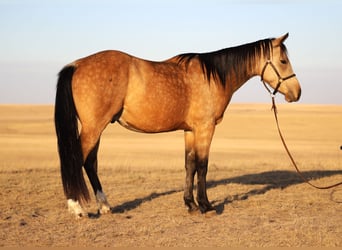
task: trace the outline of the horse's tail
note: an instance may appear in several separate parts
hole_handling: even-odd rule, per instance
[[[88,190],[84,179],[82,170],[83,162],[83,158],[79,134],[77,113],[72,94],[72,80],[76,67],[74,66],[67,66],[60,71],[57,86],[55,104],[55,126],[57,138],[60,161],[62,182],[63,182],[64,192],[67,198],[82,202],[90,199]]]

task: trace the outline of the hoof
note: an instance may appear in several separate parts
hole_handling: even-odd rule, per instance
[[[109,205],[106,205],[102,204],[102,206],[99,210],[98,212],[103,215],[104,214],[106,214],[111,211],[111,209]]]
[[[187,208],[189,213],[191,214],[195,213],[199,211],[199,207],[197,205],[194,201],[186,201],[185,199],[185,204]]]
[[[86,214],[85,212],[81,206],[78,201],[75,201],[71,199],[68,199],[67,203],[69,212],[70,212],[75,215],[77,219],[88,216],[87,212]]]
[[[203,213],[207,213],[213,211],[214,211],[216,212],[215,208],[209,204],[203,204],[201,205],[200,203],[199,208],[202,214]]]
[[[105,214],[111,211],[111,208],[107,200],[106,196],[103,192],[98,190],[96,193],[96,197],[99,209],[98,212],[101,214]]]
[[[191,207],[193,208],[188,207],[188,210],[187,210],[190,215],[193,215],[199,213],[199,211],[200,211],[198,207],[197,206],[195,207]]]

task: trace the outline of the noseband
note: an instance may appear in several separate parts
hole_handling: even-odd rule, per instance
[[[291,78],[297,76],[294,74],[290,75],[286,77],[281,77],[280,73],[279,72],[276,68],[274,64],[273,64],[271,60],[267,60],[262,70],[261,76],[261,80],[266,88],[270,94],[274,96],[277,93],[280,86],[283,82]],[[264,74],[266,69],[268,65],[270,65],[276,74],[278,78],[278,82],[276,86],[276,87],[272,93],[266,85],[264,81]]]

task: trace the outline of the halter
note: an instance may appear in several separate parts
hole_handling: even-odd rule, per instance
[[[291,78],[297,76],[294,74],[292,74],[286,77],[281,77],[280,73],[279,72],[276,68],[272,61],[268,59],[265,64],[262,70],[261,76],[261,80],[263,83],[265,87],[271,95],[272,96],[273,96],[277,93],[280,86],[283,82]],[[269,88],[267,86],[264,81],[264,74],[266,69],[268,65],[270,65],[276,74],[278,78],[278,82],[276,86],[276,87],[272,93]]]

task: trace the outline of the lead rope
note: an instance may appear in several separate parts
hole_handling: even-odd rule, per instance
[[[275,95],[271,93],[264,82],[263,83],[268,91],[270,92],[272,100],[272,108],[276,122],[277,127],[280,138],[287,153],[290,159],[298,174],[304,182],[317,189],[329,189],[342,185],[342,182],[337,183],[329,186],[318,186],[313,184],[306,178],[304,176],[300,170],[295,162],[293,157],[288,148],[284,138],[280,129],[279,122],[278,123],[277,109],[275,101]]]

